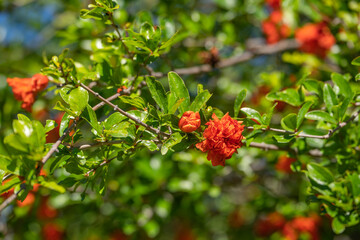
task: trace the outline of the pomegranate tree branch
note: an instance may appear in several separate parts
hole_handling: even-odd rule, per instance
[[[91,174],[89,173],[95,172],[98,168],[110,163],[111,161],[117,158],[118,157],[113,157],[113,158],[106,160],[108,159],[106,159],[94,168],[90,170],[86,173],[85,172],[85,176],[89,176]]]
[[[26,189],[26,185],[24,184],[22,184],[19,191],[17,192],[15,192],[10,196],[3,202],[1,203],[0,208],[0,212],[4,209],[15,200],[20,193],[22,191]]]
[[[349,119],[347,121],[339,123],[336,128],[329,130],[327,134],[323,135],[313,135],[302,133],[295,132],[289,131],[283,129],[269,128],[263,128],[257,129],[265,132],[266,131],[271,131],[285,134],[289,134],[296,135],[296,137],[312,138],[323,139],[329,139],[335,132],[344,127],[349,123],[353,121],[360,113],[360,110],[356,111],[358,112],[353,113]],[[253,130],[256,128],[249,126],[251,127],[244,127],[249,130]]]
[[[286,40],[283,40],[275,44],[261,44],[247,50],[241,54],[236,56],[231,57],[220,61],[216,64],[215,68],[209,64],[205,64],[186,68],[180,68],[173,70],[180,75],[190,75],[210,72],[215,69],[219,69],[229,67],[240,63],[245,62],[254,58],[261,55],[270,55],[275,53],[293,49],[297,49],[299,47],[299,43],[294,39],[290,39]],[[157,77],[162,77],[166,76],[166,73],[159,72],[155,72],[149,69],[151,73],[150,76]]]
[[[81,83],[80,86],[82,87],[93,95],[100,100],[110,106],[115,110],[119,112],[123,115],[127,117],[133,121],[137,124],[142,126],[149,130],[150,131],[158,135],[162,135],[164,137],[169,137],[170,135],[170,134],[160,131],[160,130],[148,125],[135,117],[131,115],[125,111],[121,109],[116,105],[112,103],[103,97],[98,93],[94,91],[85,85],[86,84]]]

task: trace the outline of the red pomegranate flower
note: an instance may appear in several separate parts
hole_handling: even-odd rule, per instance
[[[272,44],[273,44],[283,39],[287,38],[291,34],[291,30],[287,25],[283,23],[282,18],[282,13],[280,10],[276,10],[271,13],[268,19],[264,20],[262,24],[262,29],[264,33],[266,36],[267,43]]]
[[[49,222],[51,223],[46,223],[43,227],[42,231],[42,235],[44,240],[59,240],[64,239],[64,230],[62,226],[56,223],[53,223]]]
[[[271,8],[276,9],[280,8],[281,6],[281,0],[266,0],[266,2]]]
[[[185,111],[187,112],[184,112],[180,120],[179,121],[179,128],[184,132],[185,132],[189,133],[194,131],[200,127],[201,123],[200,116],[199,112]]]
[[[307,24],[301,28],[297,29],[295,35],[296,40],[301,44],[300,49],[305,52],[315,54],[322,58],[325,58],[328,51],[335,43],[336,41],[326,24],[322,22],[323,23],[313,23]]]
[[[29,193],[28,194],[24,200],[25,201],[21,201],[19,200],[17,201],[17,205],[20,207],[31,206],[35,201],[35,197],[34,193],[31,192]]]
[[[230,158],[242,145],[241,140],[244,138],[242,134],[244,127],[241,122],[233,119],[226,113],[220,121],[214,113],[211,117],[214,118],[205,124],[209,127],[206,128],[203,134],[205,140],[195,145],[200,150],[204,152],[208,152],[207,159],[212,162],[212,165],[215,166],[220,165],[225,166],[225,160]]]
[[[21,106],[24,109],[29,112],[31,112],[31,108],[33,104],[35,101],[36,94],[47,86],[48,82],[48,78],[45,76],[41,74],[36,74],[31,78],[7,78],[7,81],[10,87],[12,87],[13,92],[16,100],[21,101],[23,102]]]
[[[256,235],[257,235],[261,237],[267,237],[276,232],[277,231],[281,230],[284,226],[286,222],[286,220],[283,215],[277,212],[272,212],[274,213],[270,213],[266,216],[258,220],[255,225],[255,230],[254,228]]]
[[[300,234],[304,234],[308,235],[310,240],[318,240],[319,238],[318,229],[320,221],[319,217],[315,215],[316,216],[304,217],[300,216],[296,217],[290,222],[286,223],[286,224],[283,229],[283,234],[286,240],[297,240]]]
[[[277,163],[275,167],[279,172],[287,173],[291,173],[292,172],[291,168],[291,164],[296,161],[296,159],[285,156],[287,155],[283,155],[279,157]]]

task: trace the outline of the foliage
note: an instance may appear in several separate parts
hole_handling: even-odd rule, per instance
[[[4,54],[12,56],[7,62],[0,62],[0,77],[4,83],[0,86],[1,120],[0,166],[2,203],[0,207],[9,227],[2,234],[14,234],[15,239],[37,239],[41,234],[44,239],[167,239],[220,239],[245,238],[327,239],[340,232],[350,237],[358,235],[360,198],[359,139],[360,89],[358,83],[359,50],[358,19],[359,4],[353,1],[204,1],[157,1],[156,6],[150,1],[129,1],[95,0],[80,10],[81,1],[52,1],[28,2],[29,6],[54,6],[65,10],[56,14],[50,27],[57,35],[44,45],[57,46],[41,55],[42,48],[28,49],[29,55],[14,60],[16,42],[9,41],[0,50]],[[5,82],[15,78],[24,84],[33,98],[22,111]],[[30,77],[40,71],[50,82],[46,90],[31,90]],[[13,14],[16,3],[0,2],[1,8]],[[64,25],[55,25],[64,14],[73,20]],[[272,36],[268,28],[275,28],[277,36]],[[14,93],[17,84],[10,84]],[[209,152],[207,156],[198,149]]]

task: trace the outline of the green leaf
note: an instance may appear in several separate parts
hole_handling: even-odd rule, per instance
[[[23,152],[27,152],[29,151],[28,146],[28,144],[24,142],[22,138],[19,135],[11,134],[4,138],[4,142],[5,144],[10,146],[15,149]]]
[[[332,230],[335,232],[333,233],[340,234],[343,232],[344,232],[345,228],[345,225],[340,222],[338,218],[339,217],[335,217],[332,222],[331,224],[332,228]]]
[[[127,119],[127,117],[123,115],[119,112],[116,112],[112,114],[104,121],[104,125],[105,129],[109,130],[110,129],[115,125],[121,122],[126,119]]]
[[[169,72],[168,75],[168,79],[171,92],[173,92],[178,99],[184,98],[184,100],[180,105],[180,114],[182,114],[189,109],[190,103],[190,98],[188,90],[186,87],[184,82],[177,73],[173,72]]]
[[[323,90],[323,95],[325,104],[328,111],[331,112],[333,106],[337,105],[338,103],[336,95],[332,88],[329,84],[325,84]]]
[[[297,115],[295,113],[291,113],[281,119],[281,125],[285,130],[290,131],[295,131],[296,127],[297,119]]]
[[[73,86],[69,85],[67,85],[63,87],[59,90],[60,95],[64,101],[68,104],[69,104],[69,95],[72,89],[74,89]]]
[[[83,116],[86,121],[94,128],[97,133],[97,135],[101,136],[102,132],[102,128],[98,122],[97,117],[95,112],[90,105],[87,105],[86,109],[87,110],[83,112]]]
[[[303,82],[303,85],[308,91],[313,92],[314,92],[320,96],[321,99],[323,96],[323,87],[324,83],[314,79],[307,79],[307,80]]]
[[[61,103],[62,102],[57,101],[56,104],[53,109],[64,112],[66,112],[68,115],[75,116],[77,115],[72,111],[70,110]]]
[[[49,182],[43,181],[39,183],[41,184],[41,185],[49,189],[56,191],[60,193],[65,193],[66,191],[66,189],[62,186],[59,185],[55,182]]]
[[[81,87],[77,87],[79,88],[72,89],[68,97],[68,99],[71,110],[73,110],[78,117],[84,109],[87,105],[89,100],[89,96],[88,91]]]
[[[49,132],[50,131],[56,127],[56,122],[53,120],[46,120],[45,128],[45,132]]]
[[[349,83],[343,76],[337,73],[332,73],[331,76],[331,78],[334,83],[339,89],[339,93],[342,95],[346,98],[348,98],[352,99],[353,97],[353,92]]]
[[[263,124],[262,119],[262,118],[259,112],[251,108],[250,108],[244,107],[246,108],[241,108],[240,111],[243,112],[246,116],[248,118],[257,120],[260,124]]]
[[[66,155],[62,156],[58,156],[51,162],[49,170],[51,175],[52,173],[53,175],[53,173],[56,169],[64,164],[67,160],[71,158],[71,156],[69,155]]]
[[[125,95],[121,95],[123,96],[119,96],[119,98],[123,103],[128,104],[138,109],[142,109],[141,110],[145,109],[146,106],[144,101],[141,97],[134,95],[129,96]]]
[[[67,176],[62,180],[59,182],[59,185],[61,185],[65,187],[65,188],[69,188],[71,187],[85,178],[83,175],[78,175],[72,174],[68,176]]]
[[[102,20],[103,18],[103,13],[102,15],[103,9],[101,8],[97,7],[90,10],[86,9],[84,9],[80,10],[80,17],[86,19],[91,18],[97,20]]]
[[[34,120],[36,121],[32,121],[32,124],[34,131],[31,138],[31,144],[36,151],[41,152],[45,149],[44,148],[46,141],[46,134],[45,129],[42,124],[38,121]]]
[[[278,103],[275,103],[267,114],[263,114],[262,118],[263,120],[264,125],[270,126],[268,125],[270,125],[274,110]]]
[[[62,118],[61,122],[60,123],[59,132],[59,136],[61,137],[65,131],[69,126],[69,122],[72,118],[72,116],[68,115],[70,114],[65,113]]]
[[[247,91],[248,90],[244,89],[240,91],[235,100],[234,107],[234,117],[236,118],[238,115],[242,104],[246,96]]]
[[[173,134],[172,134],[169,139],[168,138],[162,146],[161,149],[161,154],[164,155],[175,145],[181,142],[181,141],[184,137],[179,133],[178,132]]]
[[[179,99],[174,103],[176,104],[173,104],[169,110],[170,115],[171,114],[174,114],[179,107],[185,99],[183,98]]]
[[[140,34],[141,34],[148,40],[152,38],[155,33],[155,31],[152,25],[147,22],[146,22],[142,24],[140,30]]]
[[[355,77],[355,81],[359,81],[360,79],[360,73],[358,73]]]
[[[151,151],[156,151],[160,149],[158,147],[153,141],[149,140],[143,140],[139,142],[141,143],[140,144],[145,146],[146,147]]]
[[[360,66],[360,56],[356,57],[356,58],[352,60],[351,64],[356,66]]]
[[[161,44],[161,48],[160,46],[159,50],[164,50],[169,47],[176,43],[177,41],[181,40],[181,38],[183,37],[179,36],[180,31],[177,32],[167,41]]]
[[[296,125],[296,129],[300,129],[299,128],[301,125],[305,116],[305,115],[308,111],[313,103],[311,102],[306,102],[306,104],[305,102],[301,108],[298,113]]]
[[[137,53],[152,53],[152,50],[149,48],[147,46],[143,41],[128,39],[124,38],[123,42],[127,45],[126,46],[130,47],[130,46],[134,48],[132,50]],[[145,51],[138,50],[139,47],[141,49]]]
[[[333,182],[334,182],[334,178],[332,174],[329,170],[318,164],[314,163],[309,163],[307,166],[308,173],[308,177],[310,178],[318,184],[321,185],[327,185]]]
[[[153,78],[149,77],[148,77],[145,79],[150,92],[152,97],[158,105],[163,111],[165,113],[169,112],[168,111],[168,102],[166,94],[164,88],[161,83]]]
[[[190,111],[197,112],[199,112],[201,108],[205,106],[206,102],[209,100],[212,95],[206,90],[204,91],[203,91],[199,94],[196,97],[192,103],[190,107]]]
[[[360,175],[355,173],[352,174],[347,177],[351,180],[350,181],[352,186],[352,193],[354,197],[360,197]]]
[[[351,103],[351,99],[349,98],[345,98],[342,102],[339,109],[339,119],[341,122],[344,118],[349,105]]]
[[[22,183],[21,182],[19,178],[16,177],[6,182],[3,182],[1,186],[0,187],[0,194],[1,194],[8,191],[12,188],[18,184]]]
[[[274,135],[273,138],[277,141],[275,142],[286,144],[290,142],[296,138],[294,136],[286,135]]]
[[[277,92],[269,93],[266,97],[268,100],[273,101],[282,101],[287,103],[293,106],[300,106],[302,103],[300,96],[297,90],[291,88],[287,88],[289,89],[286,89],[281,92]]]
[[[305,118],[312,120],[322,121],[326,121],[330,123],[336,124],[337,123],[335,119],[326,112],[324,112],[319,110],[315,110],[310,112],[309,111],[306,115],[305,113]]]
[[[135,136],[135,131],[136,131],[135,127],[132,123],[125,121],[127,122],[121,122],[117,124],[116,124],[109,130],[104,130],[104,132],[114,137],[119,138],[124,138],[129,137],[133,139]]]

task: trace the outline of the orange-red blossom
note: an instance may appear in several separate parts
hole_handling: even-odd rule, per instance
[[[263,21],[262,24],[262,29],[265,35],[266,35],[266,39],[268,44],[273,44],[278,42],[282,39],[284,39],[290,36],[291,32],[291,30],[288,25],[284,24],[282,20],[283,15],[281,11],[282,10],[276,10],[270,14],[269,18]]]
[[[282,232],[286,240],[297,240],[299,237],[299,235],[303,234],[307,235],[309,240],[318,240],[320,239],[318,231],[319,223],[320,225],[320,220],[318,216],[314,216],[306,217],[299,216],[297,217],[296,217],[291,221],[285,224],[284,228],[283,228]]]
[[[283,155],[279,157],[277,162],[275,166],[276,170],[278,170],[280,172],[286,173],[290,173],[292,172],[291,168],[291,164],[296,161],[296,159],[288,157],[289,156]]]
[[[214,118],[205,124],[209,127],[206,128],[203,134],[205,140],[195,145],[197,148],[204,152],[208,152],[207,159],[212,162],[212,165],[215,166],[220,165],[225,166],[225,160],[230,158],[242,145],[241,140],[244,138],[242,134],[244,127],[240,121],[233,119],[226,113],[220,121],[214,113],[211,117]]]
[[[200,115],[199,112],[187,111],[185,112],[184,112],[180,120],[179,121],[179,128],[184,132],[185,132],[189,133],[194,131],[200,127],[201,123]]]
[[[329,29],[324,22],[319,23],[313,23],[307,24],[301,28],[297,29],[295,35],[296,40],[301,44],[300,49],[301,50],[308,53],[312,53],[317,55],[322,58],[325,58],[328,51],[335,43],[336,41]]]
[[[46,87],[48,83],[48,78],[45,76],[41,74],[35,74],[33,77],[29,78],[7,78],[7,82],[12,89],[16,100],[21,101],[22,101],[22,103],[21,107],[26,110],[26,111],[31,112],[31,108],[33,104],[35,101],[36,94],[40,91],[46,88]]]

